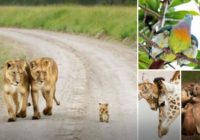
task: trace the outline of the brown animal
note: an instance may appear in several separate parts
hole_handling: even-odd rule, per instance
[[[52,58],[48,58],[44,57],[45,58],[39,58],[30,62],[31,76],[31,92],[33,105],[34,113],[32,119],[40,119],[41,116],[40,115],[38,105],[39,95],[41,92],[46,102],[46,106],[42,113],[45,115],[52,115],[53,102],[53,98],[58,106],[61,103],[56,99],[55,94],[56,88],[56,84],[58,77],[58,68],[56,63]]]
[[[100,122],[104,122],[108,123],[109,121],[109,114],[108,105],[106,102],[105,104],[99,103],[99,120]]]
[[[184,107],[187,103],[191,101],[192,97],[191,93],[190,92],[187,88],[183,88],[185,89],[182,89],[181,94],[181,99],[182,107]]]
[[[192,96],[189,102],[189,103],[186,104],[184,108],[182,108],[182,115],[183,131],[183,135],[189,135],[200,134],[200,85],[196,84],[192,84],[192,87],[190,84],[190,90],[188,92],[190,91]],[[187,87],[188,89],[188,86]]]
[[[147,102],[152,110],[156,111],[158,107],[158,106],[159,90],[156,84],[151,83],[147,81],[143,82],[145,83],[139,83],[138,87],[139,91],[139,96],[138,94],[139,100],[140,100],[144,98]]]
[[[176,84],[179,84],[180,80],[180,71],[176,71],[173,76],[170,80],[170,82],[172,82]]]
[[[182,129],[182,134],[184,135],[189,135],[187,136],[192,135],[193,135],[197,133],[197,131],[194,117],[193,112],[194,114],[193,108],[193,104],[189,103],[187,103],[187,104],[182,110],[183,115],[182,118],[183,116]]]
[[[4,78],[3,82],[4,92],[4,97],[5,101],[8,111],[9,119],[8,117],[8,122],[11,122],[16,121],[16,117],[22,117],[22,118],[26,117],[26,113],[27,103],[29,92],[29,68],[27,63],[25,62],[27,61],[19,60],[15,60],[11,61],[8,61],[4,66],[4,72],[3,74]]]

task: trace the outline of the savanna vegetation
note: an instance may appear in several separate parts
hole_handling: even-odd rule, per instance
[[[48,4],[46,5],[53,4],[76,4],[91,5],[95,5],[99,4],[106,5],[129,5],[136,4],[137,0],[0,0],[0,4],[7,5],[17,5],[15,4],[22,5],[44,5]]]
[[[88,35],[95,36],[98,34],[101,36],[107,36],[119,40],[127,39],[132,41],[136,40],[136,7],[132,6],[91,6],[69,5],[68,6],[62,5],[56,5],[58,6],[52,5],[54,6],[0,6],[0,27],[10,27],[40,29],[65,32],[72,33],[83,33]]]

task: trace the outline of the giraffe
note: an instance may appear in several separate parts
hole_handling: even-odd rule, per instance
[[[181,92],[180,87],[180,72],[178,71],[176,71],[173,76],[170,80],[170,82],[166,82],[164,78],[160,77],[154,79],[154,83],[146,82],[141,83],[138,85],[139,89],[139,100],[141,100],[143,98],[147,101],[150,106],[152,110],[156,111],[158,108],[159,114],[159,119],[158,132],[158,136],[161,137],[167,134],[169,126],[172,124],[175,119],[179,116],[180,112],[180,98],[179,96]]]
[[[139,96],[138,94],[139,100],[140,100],[144,98],[147,102],[152,110],[156,111],[158,107],[158,89],[156,85],[152,83],[148,82],[150,81],[146,81],[142,83],[139,83],[138,87],[139,89]]]
[[[180,84],[176,84],[173,82],[162,81],[162,83],[161,85],[163,89],[166,92],[160,93],[160,94],[158,102],[159,110],[159,120],[158,131],[158,135],[160,138],[168,133],[169,126],[172,124],[175,119],[179,116],[180,112],[180,92],[181,94]]]

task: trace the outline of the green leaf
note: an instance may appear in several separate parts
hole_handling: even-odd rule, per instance
[[[140,0],[140,4],[141,4],[151,9],[152,10],[157,12],[160,5],[160,0]]]
[[[140,50],[139,53],[139,68],[142,69],[148,69],[148,68],[153,61],[151,61],[153,60],[148,58],[148,54],[147,53]]]
[[[192,0],[172,0],[172,4],[171,2],[170,7],[174,7],[188,2]]]
[[[166,15],[167,18],[178,19],[182,19],[186,16],[185,15],[189,14],[194,15],[198,15],[200,14],[195,11],[191,11],[193,10],[189,11],[184,10],[182,11],[169,11]]]

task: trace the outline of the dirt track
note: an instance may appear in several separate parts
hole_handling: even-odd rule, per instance
[[[38,30],[8,29],[4,28],[0,28],[0,37],[5,37],[18,42],[24,46],[25,48],[33,53],[33,57],[46,56],[54,58],[59,66],[59,79],[57,85],[57,91],[56,95],[61,102],[61,106],[56,106],[54,102],[53,116],[47,117],[42,115],[42,120],[31,120],[32,114],[33,116],[32,107],[28,107],[28,116],[24,119],[19,119],[13,123],[7,123],[7,113],[4,105],[0,112],[0,140],[74,140],[133,140],[137,138],[137,129],[136,78],[137,78],[136,71],[136,49],[132,49],[116,44],[112,44],[97,40],[84,37],[60,33],[50,32]],[[108,102],[110,110],[110,123],[99,123],[98,108],[98,102]],[[40,97],[40,111],[42,111],[44,107],[44,101],[41,95]]]

